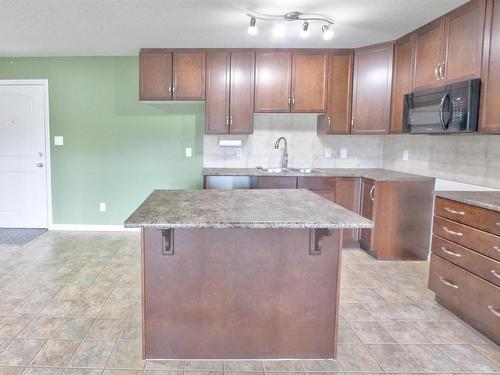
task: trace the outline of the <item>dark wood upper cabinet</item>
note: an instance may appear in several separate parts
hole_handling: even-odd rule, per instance
[[[393,78],[392,91],[392,100],[390,132],[393,133],[399,133],[403,132],[403,118],[404,96],[405,95],[411,92],[411,83],[412,59],[414,39],[413,34],[397,41],[395,45]]]
[[[500,39],[500,2],[491,0],[488,4],[484,45],[483,70],[482,90],[481,95],[480,132],[485,133],[500,133]]]
[[[444,85],[448,83],[481,77],[482,59],[486,0],[473,0],[432,22],[416,31],[415,47],[414,80],[414,89],[417,90]]]
[[[255,51],[236,51],[231,53],[230,84],[230,133],[240,133],[247,134],[253,132],[254,90]]]
[[[230,73],[230,51],[215,51],[207,53],[206,68],[206,94],[205,117],[205,132],[218,134],[225,133],[229,133],[229,95]]]
[[[172,95],[174,100],[205,100],[205,69],[206,55],[205,51],[193,50],[188,50],[184,51],[173,51],[173,80]]]
[[[392,81],[393,43],[391,42],[362,48],[355,50],[353,89],[353,101],[351,129],[351,133],[356,134],[383,134],[388,133],[390,120],[391,92]]]
[[[350,134],[352,94],[352,84],[354,52],[346,52],[344,53],[330,53],[328,57],[328,63],[326,113],[318,116],[318,126],[317,128],[318,134]]]
[[[292,53],[288,51],[261,51],[256,53],[255,86],[255,112],[290,112],[291,72]]]
[[[328,54],[324,51],[309,51],[307,52],[293,52],[292,57],[291,108],[291,112],[304,112],[321,113],[325,112],[326,101],[327,69],[327,64]]]
[[[141,51],[139,60],[140,68],[140,100],[171,100],[172,70],[172,52],[162,50],[155,52],[146,52]]]
[[[481,76],[481,72],[486,4],[486,0],[473,0],[451,12],[446,18],[446,34],[447,38],[446,43],[446,62],[443,68],[445,78],[447,83],[469,79],[478,78]]]
[[[336,194],[335,203],[355,213],[359,214],[360,210],[360,200],[361,178],[341,177],[337,178],[336,187]],[[359,230],[355,228],[353,229],[343,229],[343,247],[359,247]]]
[[[413,76],[414,88],[417,90],[430,87],[443,85],[441,75],[443,72],[443,59],[445,47],[445,20],[441,18],[416,31],[414,57],[415,61],[414,66],[414,78]]]

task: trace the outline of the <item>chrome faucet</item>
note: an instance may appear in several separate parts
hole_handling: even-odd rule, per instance
[[[274,146],[275,149],[279,149],[280,143],[282,139],[284,142],[284,146],[283,153],[281,161],[281,168],[286,169],[288,166],[288,156],[287,145],[287,141],[285,137],[279,137],[276,142]]]

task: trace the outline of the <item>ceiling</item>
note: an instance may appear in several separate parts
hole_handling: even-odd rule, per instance
[[[187,48],[204,47],[272,47],[335,48],[356,47],[395,39],[458,6],[467,0],[249,0],[0,0],[0,56],[61,56],[136,55],[141,47]],[[321,37],[321,23],[310,23],[311,35],[307,38],[299,38],[300,22],[283,22],[286,32],[285,38],[275,39],[272,32],[273,23],[257,21],[260,33],[254,37],[247,34],[249,19],[246,15],[246,8],[269,13],[283,13],[294,10],[312,13],[321,13],[335,19],[335,38],[325,42]]]

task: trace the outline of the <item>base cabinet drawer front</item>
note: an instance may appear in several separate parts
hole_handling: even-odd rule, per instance
[[[462,319],[480,331],[498,344],[500,343],[500,288],[485,280],[433,254],[431,257],[429,280],[429,288],[436,293],[436,301],[449,309]]]
[[[257,178],[257,189],[295,189],[297,186],[297,177],[279,176],[265,176]]]
[[[500,261],[500,237],[450,220],[435,216],[434,219],[433,233],[438,236],[458,244],[474,250],[495,260]]]
[[[336,177],[298,177],[297,186],[299,188],[309,189],[314,190],[318,189],[319,190],[330,190],[336,188]]]
[[[480,254],[474,251],[434,235],[432,241],[432,253],[451,262],[500,287],[500,262]]]
[[[456,221],[482,230],[500,236],[500,212],[493,211],[486,209],[443,198],[436,197],[435,206],[435,211],[436,215]]]

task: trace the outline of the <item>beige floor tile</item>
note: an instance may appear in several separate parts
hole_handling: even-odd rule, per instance
[[[369,311],[370,315],[378,321],[399,320],[403,319],[403,317],[391,304],[385,303],[376,303],[374,304],[364,304],[364,307]]]
[[[142,370],[126,369],[105,369],[103,373],[103,375],[142,375],[143,371]]]
[[[123,327],[123,330],[120,336],[120,340],[134,340],[136,341],[141,340],[142,336],[142,323],[141,319],[127,319]]]
[[[376,290],[371,288],[353,288],[352,293],[357,300],[358,302],[367,304],[368,303],[387,303],[387,301],[379,294],[378,294]]]
[[[474,348],[485,356],[492,361],[498,366],[500,366],[500,346],[495,344],[492,342],[485,344],[473,344]]]
[[[180,360],[147,360],[147,362],[145,368],[147,370],[154,370],[175,371],[184,371],[184,362],[186,361]]]
[[[24,366],[0,366],[0,375],[21,375],[25,368]]]
[[[9,346],[8,345],[12,340],[12,338],[0,338],[0,353],[5,347]]]
[[[52,367],[29,367],[24,370],[23,375],[59,375],[63,374],[64,370],[64,368]]]
[[[225,360],[224,363],[224,371],[226,372],[230,371],[256,372],[263,372],[264,370],[263,366],[262,361],[256,360],[250,360],[252,361],[244,360],[235,360],[237,361]]]
[[[208,361],[200,360],[189,360],[185,361],[185,371],[223,371],[223,363],[222,361],[212,360],[206,360]]]
[[[483,355],[471,345],[464,345],[457,344],[453,345],[438,345],[439,348],[452,360],[466,371],[476,373],[483,373],[500,372],[500,367]]]
[[[80,344],[81,340],[71,340],[49,339],[46,343],[42,349],[34,359],[31,364],[37,366],[67,366],[69,362],[76,350]]]
[[[75,304],[76,303],[72,301],[60,300],[52,300],[47,305],[40,313],[40,315],[51,316],[61,317],[65,317],[71,311]]]
[[[364,322],[360,321],[356,321],[348,323],[355,333],[360,339],[363,344],[388,344],[397,343],[394,339],[383,327],[379,322],[374,322],[368,321]]]
[[[104,368],[114,348],[115,342],[111,341],[84,340],[73,356],[70,362],[70,367],[81,367],[100,368]]]
[[[63,322],[57,329],[54,333],[52,337],[54,338],[69,339],[83,339],[94,322],[94,318],[66,318]]]
[[[102,375],[103,370],[101,369],[81,368],[70,368],[68,367],[64,370],[63,375]]]
[[[145,362],[142,358],[142,346],[140,341],[118,341],[110,357],[106,367],[109,368],[134,369],[143,369],[145,365]]]
[[[339,321],[338,339],[338,343],[343,343],[347,344],[352,343],[360,343],[360,339],[359,338],[355,333],[350,326],[345,320],[341,319]]]
[[[0,354],[0,365],[9,365],[13,366],[24,365],[28,365],[40,350],[46,341],[42,339],[33,339],[15,338]]]
[[[423,368],[415,361],[411,357],[400,345],[394,344],[396,345],[367,345],[368,349],[386,373],[387,372],[423,372]]]
[[[303,368],[307,372],[342,372],[342,371],[337,360],[301,360]]]
[[[0,321],[0,337],[14,337],[18,335],[29,323],[32,319],[32,317],[22,316],[5,316]]]
[[[123,327],[125,320],[119,319],[113,319],[97,318],[94,322],[87,334],[86,338],[91,339],[101,339],[114,340],[118,339]]]
[[[20,337],[41,338],[49,338],[63,321],[64,318],[53,317],[41,316],[37,316],[29,323],[27,327],[22,330],[19,335]]]
[[[337,359],[342,369],[347,372],[357,372],[361,371],[366,372],[378,372],[382,370],[375,359],[366,348],[364,345],[354,344],[338,344],[337,349]]]
[[[183,371],[179,370],[147,370],[147,369],[143,371],[145,375],[183,375],[184,373]],[[190,372],[186,372],[187,375]]]
[[[418,364],[427,372],[460,372],[462,369],[451,360],[436,346],[431,344],[427,345],[402,345],[403,347]]]
[[[398,343],[403,344],[426,344],[431,342],[426,337],[409,322],[405,321],[384,321],[380,323],[386,330]]]
[[[110,318],[123,319],[127,318],[131,310],[132,302],[128,300],[120,300],[122,301],[114,300],[108,300],[103,307],[99,315],[101,317],[106,318]]]
[[[362,304],[358,303],[346,303],[344,304],[340,304],[340,316],[347,321],[373,321],[375,320],[366,308]]]
[[[100,312],[106,301],[105,299],[93,299],[91,300],[87,300],[77,301],[73,309],[68,316],[75,317],[97,317]]]
[[[33,301],[28,299],[26,299],[12,310],[11,315],[17,315],[15,316],[23,315],[27,315],[32,316],[36,315],[45,308],[50,301],[48,300],[37,300]]]

